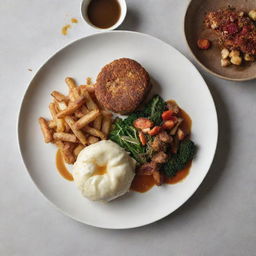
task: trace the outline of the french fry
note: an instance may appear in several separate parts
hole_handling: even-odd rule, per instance
[[[93,127],[96,129],[101,130],[102,120],[103,119],[102,115],[99,115],[95,120],[93,123]]]
[[[65,132],[69,133],[71,130],[70,126],[69,126],[65,120],[64,119],[65,123],[64,124],[65,128]]]
[[[69,77],[67,77],[66,76],[65,81],[69,88],[71,90],[77,87],[77,86],[73,78]]]
[[[101,131],[92,127],[88,126],[84,127],[83,130],[87,133],[96,137],[98,137],[102,139],[103,140],[107,139],[106,138],[106,135]]]
[[[89,93],[93,94],[91,93],[95,93],[95,86],[94,85],[90,85],[89,86],[88,85],[86,89]]]
[[[43,134],[45,143],[48,143],[52,141],[53,139],[52,134],[47,122],[44,118],[40,117],[38,120],[40,125],[41,130]]]
[[[76,129],[74,126],[75,122],[72,118],[73,117],[67,116],[65,118],[66,123],[68,124],[72,131],[78,139],[83,145],[86,145],[87,144],[87,140],[85,136],[81,131]]]
[[[66,109],[67,108],[67,104],[64,102],[57,102],[59,110],[61,111]]]
[[[87,89],[82,89],[81,91],[81,95],[83,95],[86,99],[86,105],[89,110],[94,110],[99,109],[97,105],[93,100],[89,93],[88,93]]]
[[[83,93],[85,90],[90,93],[95,93],[95,86],[91,84],[92,85],[80,85],[79,88],[81,93]]]
[[[80,97],[79,88],[77,87],[73,88],[72,88],[69,93],[69,97],[70,101],[74,102],[76,100]]]
[[[74,114],[75,114],[75,115],[78,119],[82,117],[86,114],[90,112],[89,111],[86,107],[86,106],[83,105],[82,107],[77,110],[76,110]]]
[[[75,135],[73,134],[62,132],[56,132],[58,133],[54,133],[53,136],[54,140],[59,140],[63,141],[76,143],[77,141],[77,139]]]
[[[77,121],[75,122],[74,127],[75,129],[79,130],[87,125],[91,122],[95,120],[100,114],[99,110],[93,110],[91,111],[87,114],[85,115]]]
[[[63,132],[65,130],[64,121],[62,119],[58,119],[57,114],[55,102],[54,104],[53,102],[49,104],[49,109],[53,119],[57,127],[57,129],[56,127],[57,132]]]
[[[40,126],[46,143],[51,142],[55,143],[61,151],[61,153],[66,163],[70,164],[74,163],[81,150],[86,146],[107,138],[111,125],[112,115],[109,111],[102,110],[100,105],[95,95],[95,87],[90,78],[87,78],[86,85],[77,85],[73,78],[67,77],[65,81],[69,89],[68,97],[58,91],[54,91],[50,94],[55,100],[48,106],[53,120],[47,121],[41,117],[39,120]]]
[[[89,144],[93,144],[99,141],[99,138],[93,136],[89,136],[88,138],[88,142]]]
[[[86,98],[82,96],[78,98],[78,99],[65,109],[61,111],[57,114],[57,118],[62,118],[68,115],[71,115],[72,114],[78,109],[85,103],[86,99]]]
[[[107,116],[112,117],[112,113],[111,112],[106,110],[102,110],[101,112],[103,116]]]
[[[102,123],[102,126],[101,131],[107,136],[108,136],[111,126],[112,121],[111,116],[112,115],[107,114],[109,115],[104,115]]]
[[[56,122],[55,124],[54,120],[50,120],[49,122],[48,120],[48,127],[52,129],[55,129],[56,127]]]
[[[91,77],[87,77],[86,79],[86,83],[87,85],[91,85],[92,84],[92,80]]]
[[[57,112],[55,106],[55,105],[52,101],[49,105],[49,109],[52,117],[54,121],[56,124],[57,126],[57,121],[56,123],[57,120],[57,116],[56,118]]]
[[[65,130],[65,123],[64,119],[57,119],[57,130],[56,128],[57,132],[64,132]]]
[[[84,150],[84,146],[82,144],[78,144],[80,145],[76,146],[73,152],[73,154],[77,157],[79,153],[80,153],[83,148]]]
[[[88,113],[89,111],[85,105],[84,104],[81,108],[81,110],[84,115]]]
[[[58,102],[64,101],[65,103],[67,101],[67,97],[61,93],[57,91],[53,91],[51,94],[52,97]]]
[[[68,164],[73,164],[75,161],[76,160],[73,154],[73,150],[75,146],[75,144],[68,142],[56,141],[55,143],[61,151],[64,161]]]
[[[61,111],[66,109],[67,108],[67,104],[64,102],[57,102],[57,104],[60,111],[61,109]],[[71,129],[69,125],[67,124],[65,120],[64,121],[65,132],[69,132]]]
[[[78,88],[73,78],[69,77],[68,77],[64,79],[66,80],[65,81],[69,88],[69,94],[68,96],[71,101],[75,101],[79,96],[78,92]]]
[[[80,118],[84,116],[84,115],[81,110],[82,109],[79,109],[74,112],[75,117],[79,119]]]

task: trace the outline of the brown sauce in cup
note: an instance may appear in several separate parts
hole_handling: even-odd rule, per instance
[[[115,24],[116,24],[120,17],[121,12],[121,8],[117,0],[91,0],[91,1],[88,6],[87,11],[87,15],[89,20],[94,26],[105,29],[111,27]]]

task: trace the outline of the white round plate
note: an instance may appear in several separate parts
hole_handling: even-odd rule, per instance
[[[202,182],[209,169],[214,157],[217,141],[218,130],[216,110],[213,100],[206,84],[197,70],[184,56],[171,46],[154,37],[144,34],[126,31],[114,31],[94,35],[83,38],[72,43],[56,53],[41,67],[31,82],[24,97],[19,116],[18,131],[20,150],[27,169],[32,179],[44,196],[65,214],[83,223],[103,228],[120,229],[137,227],[151,223],[164,217],[176,210],[192,195]],[[73,183],[62,178],[56,169],[55,162],[56,146],[44,143],[38,123],[38,116],[50,117],[48,106],[51,99],[50,93],[54,90],[67,93],[67,87],[64,82],[64,78],[68,76],[74,77],[80,84],[84,83],[86,77],[91,77],[95,80],[97,75],[103,66],[113,60],[122,57],[126,57],[134,59],[143,65],[153,79],[159,86],[155,86],[154,90],[166,100],[175,99],[178,103],[191,117],[193,121],[192,132],[192,138],[198,146],[198,154],[192,165],[189,175],[179,184],[156,187],[145,193],[130,192],[126,195],[109,203],[92,202],[82,197]]]

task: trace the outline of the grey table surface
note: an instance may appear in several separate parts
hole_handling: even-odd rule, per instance
[[[205,180],[191,199],[175,212],[162,220],[150,225],[130,230],[104,230],[81,224],[63,215],[51,206],[39,192],[27,174],[19,152],[17,140],[17,119],[22,97],[31,79],[41,64],[54,52],[71,41],[96,32],[80,20],[80,0],[1,0],[0,5],[0,114],[1,118],[0,133],[0,168],[1,172],[0,187],[0,255],[116,255],[196,255],[256,255],[256,160],[255,156],[256,118],[256,86],[255,81],[240,83],[226,81],[213,77],[198,67],[209,87],[217,108],[219,123],[219,139],[217,151],[213,164]],[[127,0],[128,15],[120,29],[137,31],[153,35],[171,44],[194,62],[186,45],[183,33],[183,19],[189,0]],[[60,35],[60,28],[69,22],[71,17],[79,18],[79,24],[73,25],[67,36]]]

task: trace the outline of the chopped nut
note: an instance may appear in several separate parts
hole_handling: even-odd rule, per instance
[[[231,63],[229,59],[221,59],[221,65],[222,67],[226,67],[230,65]]]
[[[217,22],[213,21],[211,25],[211,27],[212,29],[216,29],[218,26]]]
[[[240,65],[242,61],[242,58],[239,56],[233,56],[231,59],[231,63],[235,65]]]
[[[229,54],[230,59],[231,58],[235,56],[240,56],[240,52],[237,50],[232,50]]]
[[[255,60],[254,56],[250,55],[246,53],[244,56],[244,60],[247,61],[254,61]]]
[[[228,58],[228,57],[230,53],[228,49],[224,48],[223,48],[221,52],[221,56],[223,60],[224,59]]]
[[[254,21],[256,21],[256,10],[251,10],[248,14],[250,18]]]
[[[239,14],[240,17],[243,17],[244,16],[244,12],[242,10]]]

